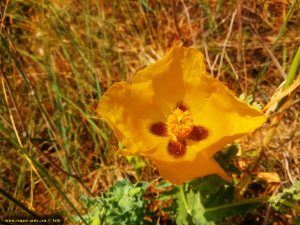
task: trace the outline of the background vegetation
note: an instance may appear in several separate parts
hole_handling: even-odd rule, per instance
[[[149,162],[134,158],[127,159],[117,154],[118,144],[112,132],[95,113],[99,98],[114,81],[127,80],[140,69],[160,58],[167,49],[176,44],[196,47],[206,55],[207,71],[225,83],[237,94],[252,95],[255,101],[265,106],[280,87],[289,88],[298,73],[297,64],[300,60],[296,53],[300,43],[300,2],[296,0],[255,0],[251,1],[195,0],[172,0],[165,1],[139,0],[135,1],[73,0],[1,0],[0,5],[1,9],[0,32],[1,37],[0,54],[1,59],[0,82],[0,216],[20,214],[33,216],[60,213],[70,222],[74,223],[90,211],[84,198],[95,197],[106,191],[118,180],[127,179],[133,182],[148,181],[151,187],[146,190],[148,196],[159,195],[159,191],[151,188],[159,182],[157,170]],[[241,141],[243,151],[235,161],[235,165],[242,173],[236,177],[236,198],[258,197],[282,194],[287,197],[293,195],[298,189],[293,186],[300,175],[299,134],[299,93],[290,89],[289,94],[273,111],[266,111],[270,118],[264,127]],[[295,205],[284,208],[275,208],[266,203],[255,211],[233,217],[231,221],[237,224],[295,224],[300,213],[296,202],[297,198],[293,197]],[[151,214],[147,215],[154,225],[159,217],[161,224],[171,224],[171,217],[154,202],[147,202]]]

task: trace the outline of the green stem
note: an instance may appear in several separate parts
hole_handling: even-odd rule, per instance
[[[251,204],[264,202],[268,200],[270,198],[268,197],[262,197],[258,198],[248,199],[240,201],[227,204],[225,204],[218,206],[210,208],[206,208],[205,211],[207,212],[211,212],[225,209],[241,205]]]
[[[191,211],[187,203],[184,191],[183,187],[184,189],[184,184],[182,184],[182,186],[181,184],[179,188],[180,190],[180,195],[184,204],[184,206],[188,214],[191,215]]]
[[[300,63],[300,47],[298,47],[298,49],[294,58],[288,74],[286,78],[285,89],[289,87],[293,82],[296,78],[297,74],[296,74],[298,67]]]
[[[297,77],[297,72],[300,62],[300,47],[298,47],[297,51],[290,68],[289,72],[286,77],[285,82],[284,90],[288,88],[293,82]],[[288,97],[285,97],[279,101],[277,106],[276,111],[278,111],[285,102],[287,98]]]

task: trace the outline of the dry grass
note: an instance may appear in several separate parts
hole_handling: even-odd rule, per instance
[[[150,165],[144,168],[140,177],[136,174],[132,165],[115,153],[117,143],[108,127],[94,114],[99,99],[105,90],[114,82],[128,79],[140,69],[160,58],[169,47],[180,43],[200,49],[207,57],[207,70],[213,75],[226,83],[238,95],[242,93],[252,94],[255,100],[263,105],[267,104],[279,85],[285,80],[274,62],[275,57],[284,72],[288,73],[294,56],[300,42],[300,27],[299,0],[293,7],[285,25],[284,20],[290,9],[293,1],[241,1],[239,5],[233,1],[126,1],[72,1],[3,0],[0,4],[2,25],[1,38],[0,147],[0,187],[31,210],[45,214],[61,211],[74,214],[74,209],[66,200],[62,192],[82,214],[85,210],[80,201],[80,195],[98,195],[118,179],[127,178],[134,180],[153,180],[158,173]],[[244,139],[242,143],[243,148],[244,170],[248,171],[254,160],[258,160],[257,166],[251,168],[252,172],[266,171],[279,173],[281,183],[269,183],[264,191],[268,191],[272,194],[295,181],[300,176],[299,133],[299,91],[289,96],[288,105],[276,114],[271,112],[268,123],[254,135]],[[0,214],[21,210],[0,194]],[[270,123],[275,119],[279,120],[271,140],[265,147],[262,142],[272,127]],[[287,218],[284,214],[279,216],[271,212],[270,221],[278,220],[278,224],[286,224]],[[248,193],[259,195],[252,186],[247,186]],[[248,153],[260,152],[256,149],[262,149],[258,159]],[[255,184],[255,179],[251,179],[247,185]],[[38,167],[43,164],[45,172]],[[270,49],[271,55],[265,49]]]

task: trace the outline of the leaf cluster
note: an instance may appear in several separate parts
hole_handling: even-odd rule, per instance
[[[283,211],[285,208],[284,206],[289,206],[292,208],[295,203],[299,202],[300,198],[300,181],[296,181],[290,188],[287,188],[283,189],[283,191],[276,195],[271,197],[269,200],[269,202],[275,210]],[[298,212],[299,210],[300,208],[298,208]]]
[[[89,224],[95,225],[106,224],[133,224],[131,225],[139,224],[144,225],[156,223],[160,225],[160,220],[169,224],[174,223],[181,225],[208,225],[219,224],[225,221],[233,223],[236,216],[244,214],[256,208],[262,199],[245,199],[240,201],[236,201],[234,184],[230,183],[215,175],[211,175],[191,181],[180,186],[175,186],[168,182],[163,180],[154,187],[156,195],[151,202],[146,196],[150,188],[148,182],[140,182],[133,184],[126,180],[117,181],[106,193],[103,193],[101,197],[93,198],[82,198],[90,212],[85,217]],[[271,198],[269,202],[276,210],[280,210],[284,209],[283,205],[292,207],[300,198],[300,182],[298,181],[290,188],[286,188],[279,194]],[[230,145],[223,151],[214,156],[220,164],[227,172],[234,173],[240,172],[234,166],[232,162],[238,150],[238,145]],[[167,216],[158,218],[156,210],[160,210],[160,215],[167,215]],[[157,202],[157,208],[150,207]]]
[[[243,92],[239,97],[239,99],[252,106],[258,110],[261,110],[262,108],[262,107],[258,102],[254,101],[253,96],[254,95],[245,95]]]
[[[138,224],[140,225],[149,224],[149,221],[145,220],[146,216],[150,216],[150,212],[146,209],[149,201],[143,197],[144,192],[148,186],[148,182],[140,182],[135,184],[131,184],[128,180],[122,180],[117,182],[105,193],[103,193],[101,197],[90,199],[85,199],[86,206],[90,209],[90,213],[86,215],[86,218],[90,224],[97,225],[103,224],[116,225]]]

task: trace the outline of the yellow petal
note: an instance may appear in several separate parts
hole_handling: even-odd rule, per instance
[[[208,78],[209,82],[204,83],[200,82],[194,82],[194,85],[190,85],[189,92],[185,95],[184,102],[191,107],[191,111],[195,125],[200,125],[208,129],[209,133],[208,138],[195,144],[200,149],[208,152],[211,156],[227,144],[228,144],[248,133],[252,132],[263,124],[266,120],[265,115],[251,106],[243,102],[234,96],[223,83],[213,78]],[[199,94],[196,93],[198,89]],[[206,87],[202,89],[201,87]]]
[[[175,184],[180,184],[186,181],[189,181],[196,178],[214,174],[216,174],[220,176],[224,179],[230,182],[231,179],[218,164],[217,162],[203,152],[200,152],[194,160],[190,161],[186,161],[178,160],[177,162],[173,162],[155,161],[155,164],[159,167],[160,175],[167,180]],[[193,149],[189,149],[188,151],[193,151]]]
[[[183,157],[179,158],[175,158],[170,155],[167,150],[167,147],[169,140],[164,139],[157,147],[151,151],[145,152],[139,154],[154,161],[158,168],[161,176],[165,179],[175,184],[180,184],[186,181],[189,181],[195,178],[211,175],[215,174],[230,182],[231,179],[212,157],[205,151],[201,151],[196,145],[188,144],[187,147],[186,153]]]
[[[149,132],[149,126],[156,121],[164,121],[165,119],[159,108],[153,98],[154,94],[151,85],[151,81],[131,85],[125,82],[115,83],[101,98],[97,111],[100,116],[111,126],[118,140],[123,143],[128,151],[134,154],[135,153],[149,150],[156,147],[163,139],[163,137],[159,137],[154,135]]]
[[[178,101],[183,98],[186,91],[185,85],[185,81],[189,80],[189,81],[193,82],[193,79],[199,79],[205,71],[204,57],[200,52],[195,49],[180,47],[174,47],[161,59],[155,63],[138,72],[133,78],[132,83],[138,83],[147,81],[152,80],[153,84],[153,88],[157,101],[160,107],[166,116],[170,113]]]
[[[204,57],[202,53],[195,49],[191,48],[186,48],[181,46],[177,46],[172,48],[159,60],[153,64],[150,65],[135,74],[132,80],[133,83],[145,82],[162,76],[166,76],[171,79],[166,82],[170,84],[175,77],[181,80],[183,75],[187,80],[193,77],[197,77],[198,78],[202,76],[206,72],[205,68]]]

